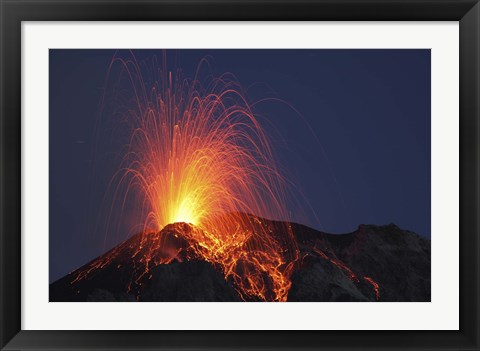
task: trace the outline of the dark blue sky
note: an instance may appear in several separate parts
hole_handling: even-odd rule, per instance
[[[266,123],[265,128],[275,129],[273,135],[282,137],[275,139],[276,151],[282,165],[294,181],[299,184],[318,220],[308,211],[294,214],[297,221],[328,232],[341,233],[353,231],[360,224],[394,224],[430,238],[430,117],[431,87],[430,50],[168,50],[167,55],[168,69],[181,68],[187,77],[192,77],[201,58],[209,57],[215,75],[232,72],[247,90],[252,102],[266,97],[273,98],[255,106],[255,110]],[[106,166],[93,169],[92,152],[97,136],[94,131],[107,70],[115,50],[50,50],[50,282],[57,279],[116,245],[129,231],[106,240],[96,229],[106,182],[115,170]],[[160,50],[137,50],[133,52],[139,61],[163,56]]]

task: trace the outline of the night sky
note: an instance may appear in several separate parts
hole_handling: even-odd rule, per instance
[[[355,230],[359,224],[394,224],[430,238],[431,201],[430,196],[431,149],[430,122],[431,83],[430,50],[167,50],[167,65],[169,70],[181,69],[185,77],[192,77],[200,60],[207,57],[216,76],[231,71],[245,88],[252,102],[267,98],[264,102],[255,105],[254,110],[265,123],[265,128],[273,137],[276,154],[289,177],[298,184],[312,210],[291,214],[296,221],[330,233],[346,233]],[[50,282],[54,281],[110,249],[133,233],[127,227],[115,236],[105,238],[98,228],[107,183],[116,169],[109,162],[122,140],[113,141],[94,128],[101,112],[100,104],[105,86],[105,77],[115,50],[50,50],[50,244]],[[162,50],[135,50],[134,55],[139,61],[150,60],[155,56],[161,61]],[[98,154],[99,134],[101,138],[103,154]]]

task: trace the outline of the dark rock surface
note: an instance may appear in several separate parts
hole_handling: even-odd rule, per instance
[[[292,224],[301,257],[291,277],[292,284],[288,296],[289,301],[431,301],[430,241],[412,232],[403,230],[392,224],[386,226],[362,225],[353,233],[339,235],[327,234],[299,224]],[[188,224],[178,223],[165,227],[153,240],[151,245],[145,245],[139,233],[98,258],[50,285],[50,301],[242,301],[231,282],[226,281],[222,273],[210,263],[190,257],[187,245],[178,234],[191,229]],[[154,264],[160,254],[159,245],[163,248],[171,246],[172,250],[182,246],[183,257],[176,256],[169,264]],[[262,220],[273,228],[285,228],[284,223]]]
[[[369,279],[378,284],[378,301],[415,301],[419,302],[431,300],[431,241],[412,232],[402,230],[393,224],[384,226],[361,225],[355,232],[341,235],[335,235],[318,232],[310,228],[299,225],[294,225],[294,231],[297,235],[301,252],[307,255],[301,266],[292,276],[292,285],[288,297],[288,301],[377,301],[375,288]],[[317,252],[324,252],[324,257]],[[343,264],[348,269],[342,268]]]

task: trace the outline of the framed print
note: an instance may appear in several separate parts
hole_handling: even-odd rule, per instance
[[[23,2],[2,0],[1,189],[1,349],[353,349],[479,349],[478,134],[479,5],[476,1],[332,2],[318,0],[302,2],[139,2],[43,1]]]

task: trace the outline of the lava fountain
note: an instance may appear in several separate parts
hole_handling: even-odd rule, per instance
[[[199,77],[199,69],[205,61],[201,62],[193,79],[183,79],[180,72],[171,72],[166,69],[166,57],[164,53],[162,68],[156,63],[147,78],[133,55],[128,58],[113,57],[111,66],[120,65],[122,74],[130,84],[130,99],[124,100],[124,119],[129,125],[129,139],[118,170],[111,181],[113,192],[113,204],[125,206],[126,198],[133,193],[143,218],[143,237],[141,247],[154,238],[160,242],[158,249],[162,250],[163,238],[158,238],[158,233],[169,224],[177,222],[189,223],[192,229],[181,234],[196,258],[211,262],[233,285],[244,300],[285,301],[290,287],[290,276],[298,258],[298,250],[289,223],[280,230],[273,231],[261,223],[260,217],[290,221],[286,203],[289,195],[285,179],[279,171],[271,141],[249,104],[239,84],[230,73],[203,81]],[[167,254],[151,252],[143,260],[152,264],[165,264],[176,258],[177,252]]]

